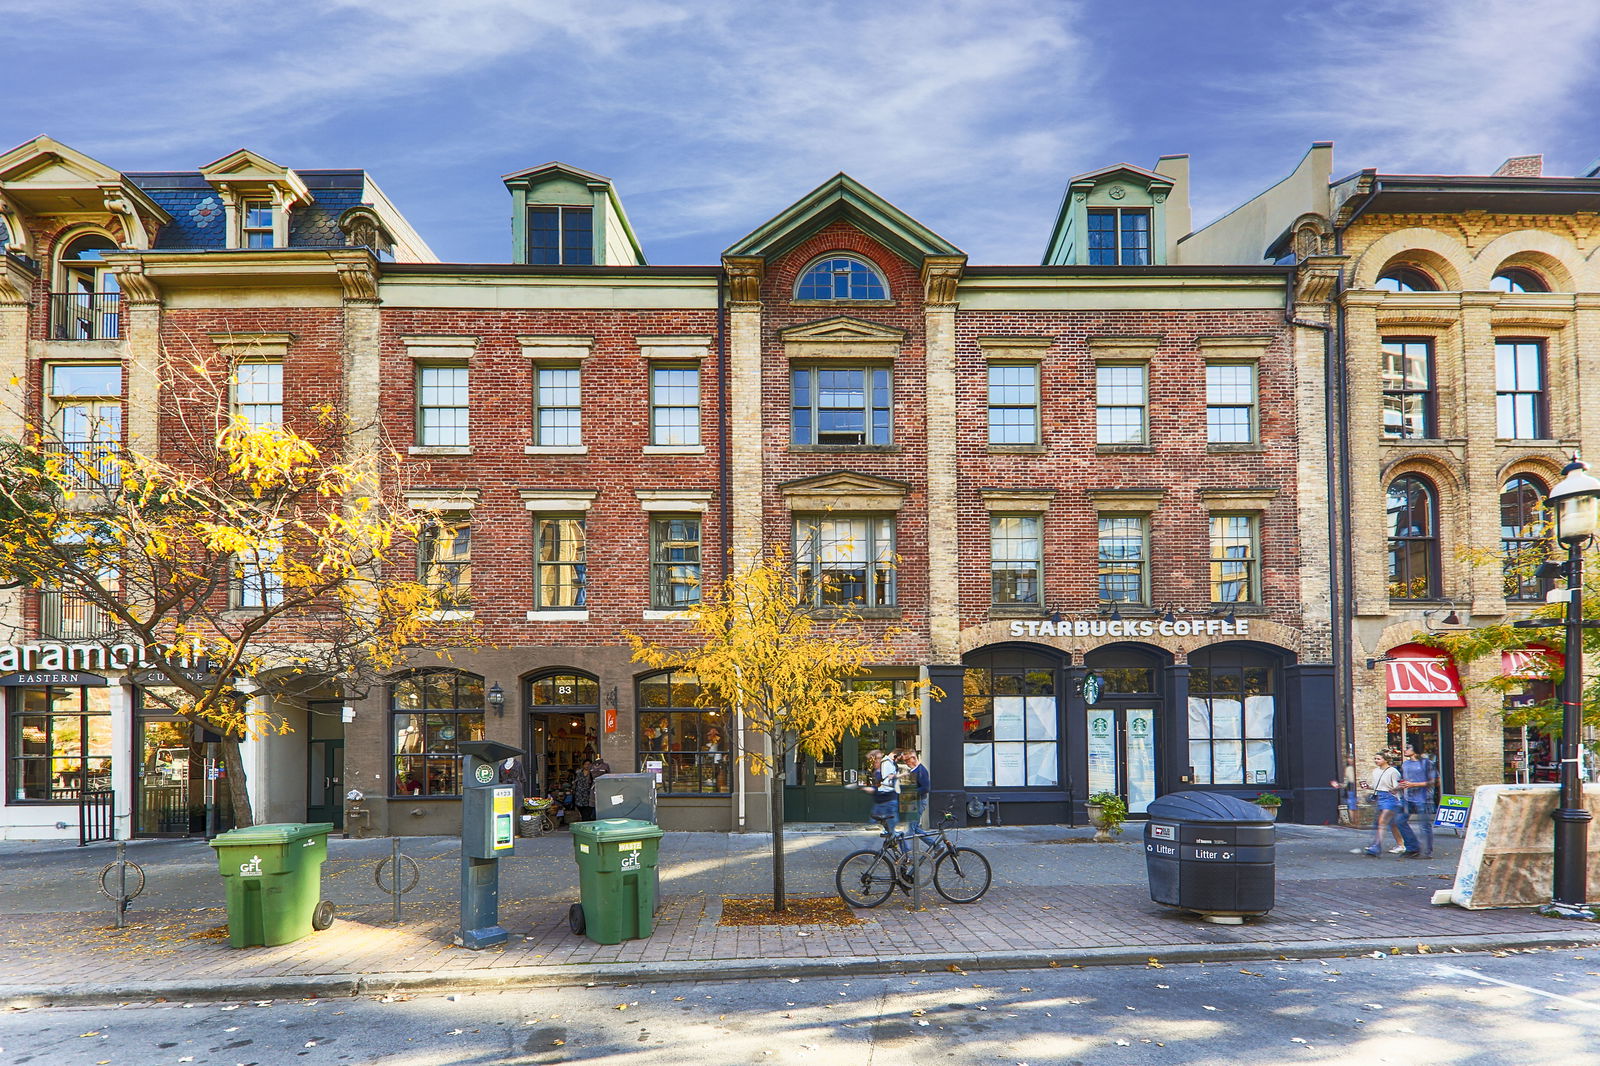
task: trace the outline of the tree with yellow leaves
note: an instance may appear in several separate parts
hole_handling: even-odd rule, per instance
[[[785,911],[783,773],[790,754],[820,759],[832,752],[847,734],[854,734],[887,717],[916,717],[924,694],[938,695],[925,681],[908,684],[898,696],[892,689],[858,686],[869,663],[894,660],[896,630],[871,638],[847,608],[831,620],[817,617],[781,551],[703,590],[702,603],[687,613],[691,633],[704,643],[689,649],[662,648],[629,633],[634,659],[657,669],[687,672],[697,678],[698,705],[729,710],[747,741],[741,757],[754,773],[768,777],[772,833],[773,911]]]
[[[184,390],[162,389],[160,450],[124,446],[116,432],[64,435],[52,424],[26,419],[21,435],[0,442],[0,584],[37,588],[43,604],[74,604],[76,623],[64,639],[128,642],[144,646],[144,700],[217,732],[236,818],[241,826],[254,823],[238,744],[244,737],[289,731],[283,716],[264,710],[254,692],[291,702],[317,692],[357,690],[400,662],[408,644],[455,644],[472,638],[437,623],[438,591],[409,576],[397,578],[427,519],[388,494],[390,456],[370,432],[357,433],[332,409],[317,411],[307,437],[275,422],[253,424],[226,403],[226,375],[198,365],[185,368]]]

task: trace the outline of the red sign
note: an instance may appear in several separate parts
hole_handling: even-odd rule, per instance
[[[1522,649],[1502,651],[1502,674],[1509,678],[1525,680],[1549,680],[1551,676],[1551,666],[1564,666],[1564,656],[1560,653],[1542,646],[1530,646]]]
[[[1415,644],[1407,644],[1393,649],[1387,654],[1392,658],[1385,664],[1387,683],[1387,702],[1391,706],[1464,707],[1466,703],[1454,663],[1447,654],[1437,649]]]
[[[608,734],[616,733],[618,725],[618,711],[614,708],[606,708],[604,711],[604,732]]]

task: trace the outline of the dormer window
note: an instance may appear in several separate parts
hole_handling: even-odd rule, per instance
[[[534,265],[593,265],[593,210],[587,207],[549,206],[533,206],[528,209],[528,263]]]
[[[274,247],[274,224],[272,203],[267,200],[247,200],[243,205],[242,245],[247,248],[269,249]]]
[[[875,268],[856,258],[844,256],[830,256],[814,263],[802,272],[796,285],[795,296],[797,300],[879,301],[888,299],[887,287],[882,276]]]
[[[1151,214],[1148,208],[1090,208],[1087,213],[1087,228],[1089,265],[1150,265],[1151,235]]]

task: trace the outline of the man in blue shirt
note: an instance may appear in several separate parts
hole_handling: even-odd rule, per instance
[[[921,831],[924,812],[928,801],[931,786],[929,771],[920,761],[919,753],[909,748],[901,752],[902,778],[900,804],[901,816],[908,832]]]
[[[1404,759],[1401,765],[1402,788],[1406,814],[1414,820],[1413,825],[1420,833],[1423,858],[1431,858],[1433,850],[1433,832],[1435,817],[1435,790],[1438,780],[1436,764],[1414,744],[1407,743],[1404,750]]]

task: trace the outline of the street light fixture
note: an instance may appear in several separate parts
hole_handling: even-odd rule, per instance
[[[505,692],[498,682],[493,682],[487,693],[487,701],[494,711],[497,717],[503,717],[506,700]]]
[[[1558,907],[1582,908],[1587,902],[1586,874],[1589,813],[1584,806],[1578,770],[1582,714],[1583,628],[1582,552],[1600,528],[1600,481],[1587,474],[1588,467],[1575,453],[1563,472],[1564,477],[1551,491],[1545,505],[1555,512],[1556,538],[1568,548],[1565,635],[1566,660],[1564,673],[1559,805],[1554,814],[1554,856],[1553,903]]]

